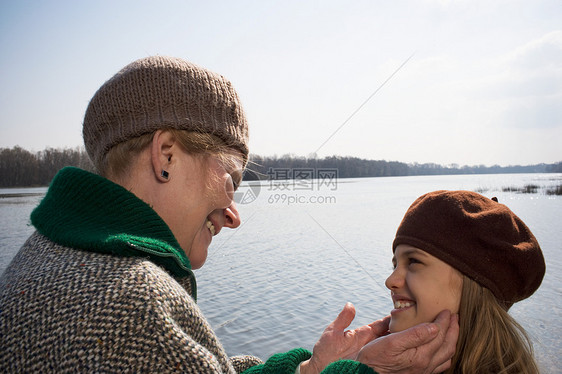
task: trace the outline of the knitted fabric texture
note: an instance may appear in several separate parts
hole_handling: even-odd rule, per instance
[[[254,366],[245,371],[244,374],[294,374],[301,362],[310,358],[311,356],[310,352],[301,348],[298,348],[288,352],[274,355],[261,365]],[[351,360],[339,360],[330,364],[323,369],[321,374],[352,374],[377,374],[373,369],[362,363]]]
[[[490,289],[497,299],[508,308],[514,303],[530,296],[538,289],[545,273],[545,261],[537,240],[523,221],[504,205],[471,191],[435,191],[419,197],[408,209],[397,231],[393,244],[393,252],[399,244],[407,244],[418,248],[440,259],[486,288]]]
[[[58,245],[39,233],[35,233],[27,241],[0,278],[0,373],[109,373],[125,372],[136,373],[169,373],[178,372],[201,373],[238,373],[262,362],[257,357],[246,356],[229,359],[221,344],[190,294],[189,278],[174,279],[163,269],[145,258],[115,256],[79,250]]]
[[[58,172],[53,180],[45,197],[31,215],[31,221],[38,231],[57,243],[69,247],[95,252],[125,256],[135,256],[146,257],[178,278],[190,277],[193,288],[190,293],[196,300],[196,284],[189,259],[164,221],[150,206],[126,189],[102,177],[74,167],[67,167]]]
[[[86,111],[83,126],[83,135],[86,149],[94,164],[99,167],[108,151],[116,144],[167,127],[171,128],[212,134],[223,140],[229,146],[239,150],[247,160],[248,152],[248,127],[246,118],[238,96],[230,81],[222,76],[179,58],[154,56],[135,61],[125,67],[98,89],[90,102]]]

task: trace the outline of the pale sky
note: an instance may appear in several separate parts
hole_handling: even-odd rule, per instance
[[[406,162],[470,165],[524,165],[562,161],[562,4],[561,0],[505,1],[484,0],[356,1],[244,1],[142,1],[138,0],[54,1],[0,1],[0,148],[18,145],[34,152],[50,147],[74,147],[82,145],[81,126],[86,105],[99,86],[127,64],[139,58],[159,54],[184,58],[227,76],[238,90],[250,122],[250,152],[261,155],[336,155]]]

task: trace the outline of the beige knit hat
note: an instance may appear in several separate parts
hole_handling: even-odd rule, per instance
[[[165,127],[213,134],[223,140],[230,146],[241,151],[247,160],[248,154],[248,127],[246,118],[238,96],[231,83],[224,77],[179,58],[159,56],[154,56],[137,60],[125,67],[100,87],[88,105],[83,124],[83,135],[86,149],[95,166],[99,167],[110,148],[119,143]]]

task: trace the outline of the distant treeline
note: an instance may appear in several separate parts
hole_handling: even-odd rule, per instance
[[[405,176],[451,174],[485,174],[508,173],[562,173],[562,161],[555,164],[540,164],[525,166],[464,166],[452,165],[444,166],[432,163],[420,164],[416,163],[410,164],[394,161],[376,160],[369,160],[353,157],[332,156],[323,158],[308,158],[291,155],[265,157],[251,154],[244,180],[271,179],[317,178],[320,172],[329,172],[337,170],[337,178]],[[21,187],[48,186],[55,174],[62,168],[66,166],[76,166],[90,171],[94,169],[89,157],[83,148],[59,149],[48,148],[42,151],[33,153],[17,146],[12,148],[0,148],[0,187]]]
[[[251,155],[247,171],[244,180],[269,179],[286,179],[299,178],[298,175],[303,175],[303,171],[311,170],[312,174],[321,170],[337,169],[337,178],[372,177],[405,176],[460,174],[488,174],[511,173],[562,173],[562,162],[551,164],[540,164],[524,166],[502,166],[496,165],[488,167],[483,165],[473,166],[460,166],[456,164],[445,166],[432,163],[418,164],[407,164],[402,162],[379,160],[369,160],[353,157],[330,156],[320,159],[299,157],[290,155],[266,157]]]
[[[0,187],[25,187],[48,186],[55,174],[62,168],[66,166],[76,166],[90,171],[94,169],[92,164],[87,154],[83,148],[65,149],[58,149],[48,148],[42,151],[35,153],[30,152],[18,146],[11,148],[0,148]]]

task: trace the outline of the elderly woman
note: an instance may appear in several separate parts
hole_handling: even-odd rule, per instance
[[[455,318],[444,312],[436,322],[416,327],[403,333],[387,337],[388,317],[352,331],[345,331],[356,313],[350,303],[321,336],[312,353],[300,348],[274,356],[265,362],[253,356],[228,357],[214,332],[196,304],[197,290],[193,270],[203,266],[212,237],[225,228],[236,228],[240,223],[239,214],[232,199],[248,159],[248,126],[239,99],[230,82],[223,77],[181,59],[157,56],[142,59],[129,64],[103,85],[89,103],[83,125],[83,135],[87,151],[98,171],[94,174],[75,168],[63,168],[53,180],[48,192],[30,218],[37,231],[28,239],[0,279],[0,372],[120,372],[265,373],[372,372],[371,368],[394,372],[447,367],[453,353],[458,327]]]

